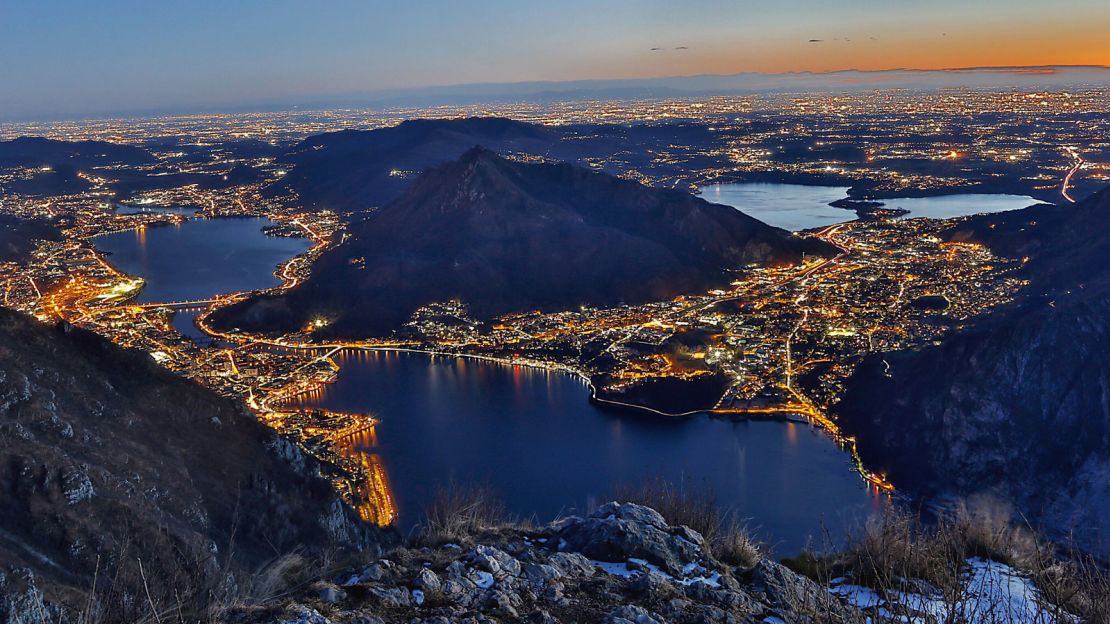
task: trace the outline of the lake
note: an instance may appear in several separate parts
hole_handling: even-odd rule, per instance
[[[355,451],[377,454],[390,484],[399,513],[398,525],[404,532],[417,522],[436,489],[459,484],[489,485],[514,513],[546,520],[605,501],[621,488],[661,478],[676,484],[712,491],[721,505],[737,512],[781,555],[797,554],[811,537],[820,542],[824,528],[836,539],[887,504],[887,495],[876,493],[851,469],[850,458],[823,433],[804,424],[766,421],[737,422],[701,416],[684,419],[666,419],[603,410],[589,403],[585,382],[569,374],[449,357],[355,350],[341,353],[336,361],[342,366],[337,382],[299,400],[299,406],[372,413],[381,420],[374,436],[361,440]]]
[[[146,303],[208,299],[217,294],[271,287],[281,283],[273,274],[275,268],[284,261],[309,249],[312,244],[308,239],[268,236],[261,229],[273,222],[263,218],[219,218],[215,219],[190,219],[179,225],[166,225],[116,233],[95,238],[93,242],[98,249],[109,254],[109,262],[128,274],[145,278],[147,283],[136,300]]]
[[[856,216],[855,211],[828,206],[830,202],[846,198],[849,188],[794,184],[755,183],[709,185],[702,188],[701,197],[711,202],[731,206],[770,225],[793,231],[823,227],[832,224],[854,220]],[[1000,212],[1028,207],[1040,202],[1032,197],[1006,194],[953,194],[929,197],[881,199],[886,208],[902,208],[910,212],[899,218],[915,218],[922,217],[944,219],[975,214]]]
[[[582,380],[567,374],[454,358],[433,358],[419,354],[356,351],[341,354],[338,382],[302,399],[302,405],[372,413],[382,420],[374,435],[360,441],[353,452],[372,453],[383,467],[400,513],[398,527],[410,529],[437,488],[458,484],[489,484],[513,512],[547,521],[562,512],[603,502],[622,486],[634,486],[656,478],[714,491],[720,504],[749,519],[752,527],[782,555],[795,554],[811,535],[819,538],[823,528],[836,538],[887,503],[886,495],[874,492],[851,468],[850,457],[822,433],[802,424],[778,422],[735,422],[710,418],[664,419],[601,410],[588,402],[588,389]],[[148,280],[139,300],[150,302],[207,299],[215,294],[275,286],[274,266],[308,248],[309,241],[263,235],[264,219],[195,219],[182,224],[98,237],[95,243],[119,269]],[[203,342],[204,338],[191,324],[196,311],[183,310],[174,318],[178,330]]]
[[[734,207],[751,216],[770,225],[792,231],[815,228],[856,219],[855,211],[832,207],[829,203],[847,197],[848,187],[839,187],[791,184],[759,183],[710,185],[702,188],[700,196],[707,201]]]
[[[975,214],[993,213],[1024,208],[1043,202],[1028,196],[1001,194],[956,194],[918,198],[899,198],[883,200],[886,208],[901,208],[910,212],[900,217],[904,219],[924,217],[938,219],[946,219]]]

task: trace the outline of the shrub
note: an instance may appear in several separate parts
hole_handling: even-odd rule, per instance
[[[424,520],[418,528],[415,539],[418,543],[435,545],[451,542],[465,542],[482,531],[503,527],[512,521],[504,506],[490,486],[474,486],[458,487],[452,486],[437,488],[430,503],[426,508]]]
[[[745,524],[739,521],[732,512],[722,511],[712,490],[707,488],[679,486],[660,478],[641,483],[638,487],[620,489],[615,497],[619,500],[647,506],[658,511],[669,524],[686,526],[701,534],[714,557],[723,563],[749,568],[753,567],[763,556],[760,545],[752,538]]]

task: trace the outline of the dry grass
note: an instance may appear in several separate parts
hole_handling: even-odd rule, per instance
[[[464,543],[483,532],[504,527],[513,521],[501,500],[489,486],[450,486],[436,489],[430,504],[426,508],[424,520],[418,528],[413,538],[414,543],[426,545],[440,545],[446,543]]]
[[[850,536],[845,546],[821,554],[807,553],[783,562],[796,571],[827,585],[835,577],[848,576],[853,583],[867,586],[887,595],[902,591],[930,592],[953,612],[968,596],[964,577],[968,559],[978,557],[1006,564],[1028,575],[1041,592],[1045,610],[1061,622],[1070,618],[1065,614],[1078,615],[1083,622],[1110,624],[1110,578],[1105,567],[1087,556],[1075,552],[1059,559],[1056,547],[1040,539],[1026,526],[1015,523],[1008,508],[993,500],[979,498],[957,505],[951,513],[930,524],[923,523],[918,515],[896,508],[889,509],[883,516],[870,522],[857,534]],[[915,617],[913,613],[896,604],[887,604],[895,616]],[[908,582],[907,578],[925,581],[932,589]]]
[[[734,513],[724,511],[718,506],[715,494],[708,488],[677,486],[663,479],[653,479],[633,488],[624,488],[618,491],[616,499],[650,507],[658,511],[671,526],[684,525],[698,532],[704,537],[712,555],[722,563],[747,568],[754,567],[763,556],[761,547],[751,536],[745,524],[737,519]]]
[[[1085,553],[1071,552],[1060,561],[1051,561],[1031,573],[1034,581],[1048,602],[1063,611],[1079,616],[1083,622],[1089,622],[1093,624],[1110,624],[1110,573],[1104,565]]]
[[[965,559],[971,557],[980,557],[1000,562],[1022,570],[1035,570],[1045,565],[1046,550],[1042,547],[1033,531],[1027,527],[1013,522],[1014,514],[1009,506],[995,499],[979,497],[959,504],[951,515],[941,520],[940,529]]]

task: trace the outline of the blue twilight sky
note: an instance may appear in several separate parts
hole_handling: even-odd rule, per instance
[[[1105,0],[787,0],[752,2],[740,0],[563,0],[538,2],[517,0],[358,2],[260,1],[34,1],[0,0],[0,119],[90,115],[159,110],[185,111],[410,87],[466,83],[646,77],[708,73],[826,71],[841,69],[937,68],[1011,65],[1110,64],[1110,4]]]

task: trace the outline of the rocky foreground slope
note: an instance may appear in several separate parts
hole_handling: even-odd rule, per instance
[[[602,622],[616,624],[717,623],[761,622],[769,624],[783,623],[974,622],[978,624],[1076,622],[1067,612],[1043,600],[1044,595],[1028,577],[1001,563],[980,558],[956,560],[951,585],[939,586],[907,574],[927,568],[909,565],[905,554],[915,549],[909,541],[870,540],[869,545],[886,544],[878,550],[859,549],[868,556],[837,555],[832,558],[861,564],[830,567],[837,572],[819,583],[746,549],[726,548],[685,526],[670,526],[656,510],[635,504],[610,502],[586,517],[571,516],[542,527],[505,525],[462,536],[459,544],[442,539],[426,541],[427,545],[398,548],[372,561],[331,571],[331,575],[262,604],[244,606],[229,613],[226,621],[241,624],[423,624],[523,622],[553,623]],[[851,584],[878,570],[899,585],[883,589]]]
[[[173,618],[205,612],[243,589],[238,582],[265,561],[289,550],[360,549],[374,546],[377,537],[339,499],[312,462],[295,447],[278,439],[239,406],[159,367],[144,353],[123,350],[92,334],[74,328],[46,326],[26,316],[0,308],[0,622],[74,621],[81,611],[94,622],[131,622],[150,615],[152,605]]]
[[[506,528],[466,548],[453,543],[399,550],[364,567],[342,572],[333,581],[318,582],[293,600],[244,609],[228,617],[230,622],[320,624],[402,622],[602,622],[647,624],[665,622],[856,621],[862,614],[809,580],[776,563],[763,559],[743,573],[711,556],[701,535],[686,527],[669,526],[655,510],[634,504],[607,503],[588,517],[571,517],[537,529]]]

